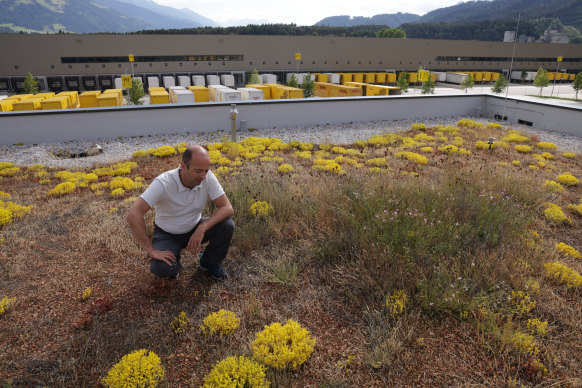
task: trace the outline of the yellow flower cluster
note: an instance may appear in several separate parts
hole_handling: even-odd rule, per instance
[[[17,298],[9,298],[5,296],[1,301],[0,299],[0,316],[6,313],[11,307],[16,299]]]
[[[521,352],[534,356],[536,356],[540,351],[534,339],[531,335],[517,331],[511,336],[511,345],[516,349]]]
[[[476,127],[479,125],[474,120],[466,119],[462,119],[457,122],[457,126],[460,127],[464,127],[469,128]]]
[[[177,154],[177,150],[174,147],[166,145],[167,146],[161,146],[157,148],[151,152],[152,155],[158,157],[163,157],[172,156]]]
[[[151,154],[146,150],[138,150],[133,153],[132,154],[132,158],[143,158],[148,156]]]
[[[419,165],[425,165],[428,163],[428,159],[424,156],[416,153],[410,152],[399,152],[393,155],[397,158],[405,158],[410,161],[411,161]]]
[[[529,294],[525,292],[520,290],[521,291],[512,291],[511,295],[511,304],[514,310],[518,314],[526,314],[530,312],[536,305],[536,301],[531,298]]]
[[[502,141],[509,143],[523,143],[528,142],[530,141],[529,137],[523,136],[519,131],[511,130],[507,132],[507,134],[502,139]]]
[[[1,191],[0,192],[0,199],[7,199],[11,197],[11,194]]]
[[[582,254],[575,248],[564,243],[556,243],[555,246],[558,251],[565,257],[569,256],[578,259],[582,259]]]
[[[551,203],[546,203],[547,208],[544,210],[544,214],[547,220],[554,224],[559,224],[566,223],[571,224],[572,222],[564,213],[560,207],[561,206]]]
[[[328,172],[336,174],[340,174],[345,173],[340,164],[336,163],[335,160],[316,159],[312,168],[315,171],[319,171]]]
[[[552,262],[544,264],[547,276],[556,280],[560,283],[565,284],[569,287],[582,287],[582,276],[575,270],[563,264],[556,262]]]
[[[404,312],[409,297],[405,294],[404,290],[395,290],[392,295],[387,296],[386,299],[385,304],[391,317],[396,319],[400,317],[400,315]]]
[[[0,170],[3,170],[7,168],[11,168],[14,167],[14,164],[10,162],[0,162]]]
[[[254,358],[263,363],[278,369],[282,369],[290,367],[296,369],[306,361],[312,353],[316,340],[310,336],[309,332],[298,323],[290,318],[285,325],[277,322],[265,327],[256,337],[251,346]]]
[[[70,182],[75,184],[75,187],[79,187],[84,188],[89,186],[90,182],[98,179],[98,176],[94,173],[73,172],[65,171],[58,171],[54,176],[60,180],[66,182]]]
[[[174,333],[179,335],[182,334],[187,331],[190,325],[190,319],[189,319],[184,311],[182,311],[175,317],[174,317],[170,325]]]
[[[541,155],[543,158],[548,160],[550,159],[554,159],[554,155],[548,152],[543,152]]]
[[[386,133],[388,134],[379,135],[375,135],[368,139],[368,144],[371,146],[390,145],[394,145],[399,143],[403,141],[403,137],[392,133]]]
[[[434,149],[431,147],[427,146],[425,147],[421,147],[420,150],[421,152],[430,153],[434,152]]]
[[[277,169],[279,173],[284,174],[288,173],[294,170],[294,169],[291,165],[287,164],[281,164]]]
[[[373,158],[365,161],[365,165],[370,166],[383,167],[387,165],[387,162],[385,158]]]
[[[474,144],[477,149],[481,149],[488,150],[489,148],[489,143],[485,141],[478,141]],[[491,144],[491,149],[494,149],[495,147],[495,143]]]
[[[489,123],[485,126],[490,129],[494,129],[501,130],[502,128],[502,126],[498,123]]]
[[[119,363],[113,366],[106,376],[101,381],[102,384],[108,387],[154,388],[164,379],[165,373],[160,359],[158,355],[145,349],[141,349],[124,356]]]
[[[459,149],[457,146],[450,144],[449,145],[438,147],[438,150],[447,154],[452,155],[459,153]]]
[[[546,180],[544,186],[546,190],[556,192],[562,192],[564,189],[564,187],[560,184],[552,180]]]
[[[580,204],[576,205],[570,204],[567,205],[568,209],[572,210],[572,211],[580,216],[582,216],[582,202],[581,200]]]
[[[142,181],[137,179],[137,177],[135,181],[130,178],[126,177],[114,177],[108,184],[109,188],[112,192],[117,189],[121,188],[125,191],[137,190],[142,187]]]
[[[71,182],[63,182],[54,187],[53,189],[49,190],[48,195],[55,196],[60,196],[72,193],[76,187],[75,183]]]
[[[20,167],[14,167],[14,164],[10,162],[0,162],[0,176],[4,176],[8,177],[9,176],[13,176],[20,171]]]
[[[570,173],[565,173],[563,174],[562,174],[557,177],[557,181],[562,184],[564,184],[570,186],[574,186],[578,184],[579,180]]]
[[[435,140],[436,139],[432,136],[428,135],[425,133],[422,133],[415,135],[413,139],[416,142],[434,142]]]
[[[413,123],[411,127],[412,130],[419,130],[423,131],[427,129],[426,125],[423,123]]]
[[[10,201],[4,201],[0,200],[0,228],[12,222],[16,218],[20,219],[30,212],[32,205],[26,206],[22,206]]]
[[[538,142],[537,145],[538,148],[546,149],[550,149],[553,150],[557,148],[557,145],[553,143],[549,142]]]
[[[525,145],[517,145],[513,147],[515,150],[521,153],[528,153],[532,152],[532,147]]]
[[[250,207],[249,211],[252,216],[261,217],[265,217],[272,213],[274,210],[272,206],[265,201],[255,201]]]
[[[528,319],[527,326],[528,330],[534,335],[543,336],[547,334],[547,330],[548,322],[546,321],[542,321],[537,318],[531,318],[533,319]]]
[[[202,388],[220,388],[229,387],[236,388],[240,387],[257,388],[268,388],[270,384],[266,377],[266,367],[252,360],[242,356],[237,357],[228,357],[217,363],[204,379],[204,384]]]
[[[86,287],[83,292],[80,292],[78,297],[80,301],[84,301],[88,299],[91,296],[93,288],[91,287]]]
[[[512,165],[516,166],[520,166],[521,164],[522,163],[518,160],[514,160],[510,163],[512,163]]]
[[[562,156],[566,158],[571,159],[575,158],[577,156],[574,153],[566,152],[567,153],[563,153]]]
[[[539,294],[540,290],[540,287],[539,282],[532,278],[530,278],[525,281],[524,286],[525,289],[530,291],[535,294]]]
[[[205,319],[204,317],[203,323],[200,327],[203,333],[207,336],[217,334],[223,335],[224,334],[229,334],[235,331],[239,327],[240,323],[240,318],[238,318],[234,312],[222,309],[217,312],[209,314]]]
[[[99,177],[108,176],[122,176],[130,174],[132,170],[139,165],[135,162],[130,161],[126,162],[118,163],[108,167],[95,168],[92,172]]]

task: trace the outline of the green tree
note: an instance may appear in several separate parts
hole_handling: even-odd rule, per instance
[[[423,81],[421,94],[435,94],[435,89],[434,91],[435,86],[435,82],[433,81],[433,77],[429,74],[428,80],[424,82]]]
[[[377,37],[382,38],[406,38],[406,34],[404,30],[397,28],[384,28],[377,33]]]
[[[582,88],[582,72],[579,72],[575,77],[573,84],[573,88],[576,92],[576,99],[578,99],[578,93]]]
[[[408,80],[409,76],[407,72],[401,72],[398,77],[397,84],[397,85],[401,90],[404,94],[408,92],[409,84]]]
[[[307,98],[314,96],[315,82],[311,74],[312,73],[308,73],[305,78],[303,83],[299,86],[304,90],[304,97]]]
[[[287,82],[287,86],[296,88],[298,87],[298,83],[297,78],[295,73],[293,73],[288,83]]]
[[[140,100],[145,94],[143,86],[141,79],[137,77],[133,77],[132,80],[132,88],[128,91],[131,104],[136,105],[141,105],[144,103]]]
[[[501,74],[497,80],[495,82],[492,88],[491,89],[493,93],[499,94],[503,92],[507,87],[508,83],[504,76]]]
[[[247,79],[247,83],[250,84],[259,84],[261,83],[261,79],[256,68],[254,68],[252,72],[253,73],[248,74]]]
[[[25,78],[24,83],[24,92],[27,94],[34,94],[38,93],[39,88],[38,85],[38,81],[35,77],[34,78],[30,72],[28,72]]]
[[[527,72],[526,70],[522,70],[520,78],[522,83],[524,83],[526,80],[527,76]]]
[[[460,86],[465,90],[465,92],[466,94],[469,88],[473,88],[474,84],[474,80],[471,73],[468,73],[466,77],[462,81]]]
[[[543,88],[549,85],[549,78],[546,70],[544,70],[541,66],[536,73],[533,83],[534,83],[534,85],[540,88],[540,93],[539,95],[541,96]]]

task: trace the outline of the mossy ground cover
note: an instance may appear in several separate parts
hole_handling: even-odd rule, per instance
[[[265,368],[271,386],[361,387],[474,385],[479,386],[574,386],[582,384],[580,340],[582,333],[581,283],[577,283],[582,264],[576,253],[582,249],[581,184],[565,185],[560,191],[545,182],[566,173],[582,179],[581,155],[540,146],[537,136],[465,120],[447,126],[428,128],[418,125],[406,133],[380,135],[351,144],[315,144],[251,138],[237,144],[227,142],[208,145],[218,175],[235,210],[236,233],[225,265],[232,279],[217,283],[199,269],[197,257],[187,251],[183,256],[184,271],[177,280],[154,283],[145,255],[134,242],[124,218],[134,198],[161,172],[178,166],[179,156],[171,151],[155,157],[155,149],[137,153],[131,164],[67,174],[40,166],[0,166],[2,202],[31,207],[27,214],[19,214],[16,205],[5,205],[0,247],[0,297],[11,301],[0,313],[0,381],[8,386],[26,386],[38,381],[50,386],[95,386],[123,356],[144,348],[158,355],[165,372],[161,387],[201,386],[214,365],[229,357],[253,357],[251,344],[266,325],[296,321],[315,339],[314,351],[298,368]],[[208,337],[200,327],[205,317],[222,309],[234,312],[241,322],[232,333]],[[519,152],[514,145],[529,145],[530,152]],[[64,182],[73,182],[64,190],[51,190]],[[152,214],[147,215],[148,232],[152,231]],[[489,151],[488,137],[498,138]],[[176,330],[177,317],[187,324]]]

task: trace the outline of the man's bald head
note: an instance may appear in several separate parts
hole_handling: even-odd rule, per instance
[[[192,145],[187,147],[182,156],[182,161],[188,166],[190,165],[190,161],[194,158],[197,159],[199,158],[210,159],[208,152],[205,148],[199,145]]]

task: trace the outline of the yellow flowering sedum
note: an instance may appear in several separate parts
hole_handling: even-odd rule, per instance
[[[511,130],[507,132],[507,135],[502,138],[502,141],[509,143],[521,143],[528,142],[531,140],[527,137],[522,135],[519,131]]]
[[[571,174],[569,173],[566,173],[562,174],[557,177],[557,181],[562,184],[564,184],[570,186],[574,186],[578,184],[579,180]]]
[[[567,205],[568,209],[572,210],[575,213],[580,216],[582,216],[582,201],[581,203],[577,205],[569,204]]]
[[[563,264],[556,262],[552,262],[544,264],[547,276],[556,280],[560,283],[565,284],[569,287],[582,287],[582,276],[578,272],[571,268]]]
[[[30,212],[32,205],[26,206],[22,206],[10,201],[4,201],[0,200],[0,229],[5,225],[10,223],[16,218],[20,219]]]
[[[549,142],[538,142],[537,145],[538,148],[546,149],[550,149],[552,150],[557,149],[557,145],[553,143]]]
[[[536,301],[532,299],[528,293],[521,291],[512,291],[511,302],[512,308],[519,314],[526,314],[530,312],[536,305]]]
[[[190,324],[190,319],[189,319],[184,311],[181,311],[172,321],[170,325],[174,333],[180,335],[178,334],[183,334],[189,328]]]
[[[531,335],[517,331],[512,335],[511,341],[511,345],[516,349],[521,352],[536,356],[540,351],[534,339]]]
[[[486,126],[487,128],[492,129],[500,129],[498,130],[502,129],[502,127],[499,123],[488,123]]]
[[[533,151],[532,147],[525,145],[517,145],[513,147],[515,150],[521,153],[529,153]]]
[[[269,366],[279,369],[284,369],[290,367],[295,370],[301,365],[306,362],[312,353],[316,340],[310,337],[309,332],[298,323],[290,319],[285,325],[277,322],[265,327],[256,337],[251,346],[254,358],[259,361]]]
[[[423,131],[427,129],[426,125],[423,123],[413,123],[411,127],[412,130],[419,130]]]
[[[13,298],[9,298],[5,296],[5,297],[0,300],[0,316],[6,313],[11,307],[16,299],[15,297]]]
[[[142,187],[142,182],[137,180],[135,181],[130,178],[126,177],[114,177],[109,183],[109,188],[112,192],[117,189],[121,188],[126,191],[137,190]]]
[[[544,186],[547,190],[555,192],[562,192],[564,189],[564,187],[560,184],[552,180],[546,180]]]
[[[272,213],[274,210],[272,206],[265,201],[255,201],[250,207],[249,211],[251,215],[258,217],[265,217]]]
[[[400,152],[393,155],[397,158],[406,158],[406,159],[415,163],[419,165],[425,165],[428,163],[428,159],[424,156],[416,153],[410,152]]]
[[[217,312],[209,314],[205,319],[204,317],[203,323],[200,327],[205,335],[210,336],[208,335],[221,334],[219,335],[229,334],[233,332],[239,327],[240,323],[240,318],[238,318],[234,312],[222,309]]]
[[[53,189],[49,190],[48,195],[55,196],[60,196],[72,193],[74,190],[76,186],[76,184],[72,182],[63,182],[54,187]]]
[[[284,174],[288,173],[294,170],[294,169],[291,165],[287,164],[283,164],[279,166],[278,167],[277,169],[279,173]]]
[[[562,156],[569,159],[573,159],[577,156],[573,153],[567,152],[565,153],[563,153]]]
[[[266,377],[266,367],[252,360],[242,356],[237,357],[228,357],[216,364],[209,374],[205,376],[203,388],[223,388],[227,387],[238,388],[268,388],[270,384]]]
[[[385,158],[374,158],[366,160],[365,165],[370,166],[383,167],[387,165],[387,162]]]
[[[408,300],[408,296],[404,292],[404,290],[395,290],[392,295],[387,296],[385,304],[391,317],[396,319],[400,317],[400,315],[404,312]]]
[[[571,224],[572,222],[564,213],[561,208],[557,205],[552,203],[546,203],[546,209],[544,210],[544,214],[547,220],[554,224],[561,224],[566,223]]]
[[[556,249],[565,257],[572,257],[578,259],[582,259],[582,255],[578,250],[573,247],[561,242],[555,244]]]
[[[151,154],[146,150],[137,150],[132,154],[132,158],[143,158],[148,156]]]
[[[0,199],[9,199],[11,196],[11,194],[1,191],[0,192]]]
[[[536,335],[543,336],[547,334],[547,330],[548,322],[546,321],[542,321],[537,318],[531,318],[533,319],[528,319],[527,326],[528,330],[534,335]]]
[[[176,149],[174,147],[166,145],[167,146],[161,146],[155,149],[151,154],[157,157],[164,157],[176,155],[177,153]]]
[[[420,148],[421,152],[430,153],[434,152],[434,149],[432,147],[426,146],[427,147],[422,147]]]
[[[154,353],[144,349],[141,349],[124,356],[119,363],[116,364],[100,382],[107,387],[122,387],[135,388],[139,387],[150,388],[156,387],[164,378],[165,372],[161,364],[160,358]]]
[[[86,287],[83,292],[79,293],[79,299],[80,301],[84,301],[88,299],[91,296],[93,288],[91,287]]]

